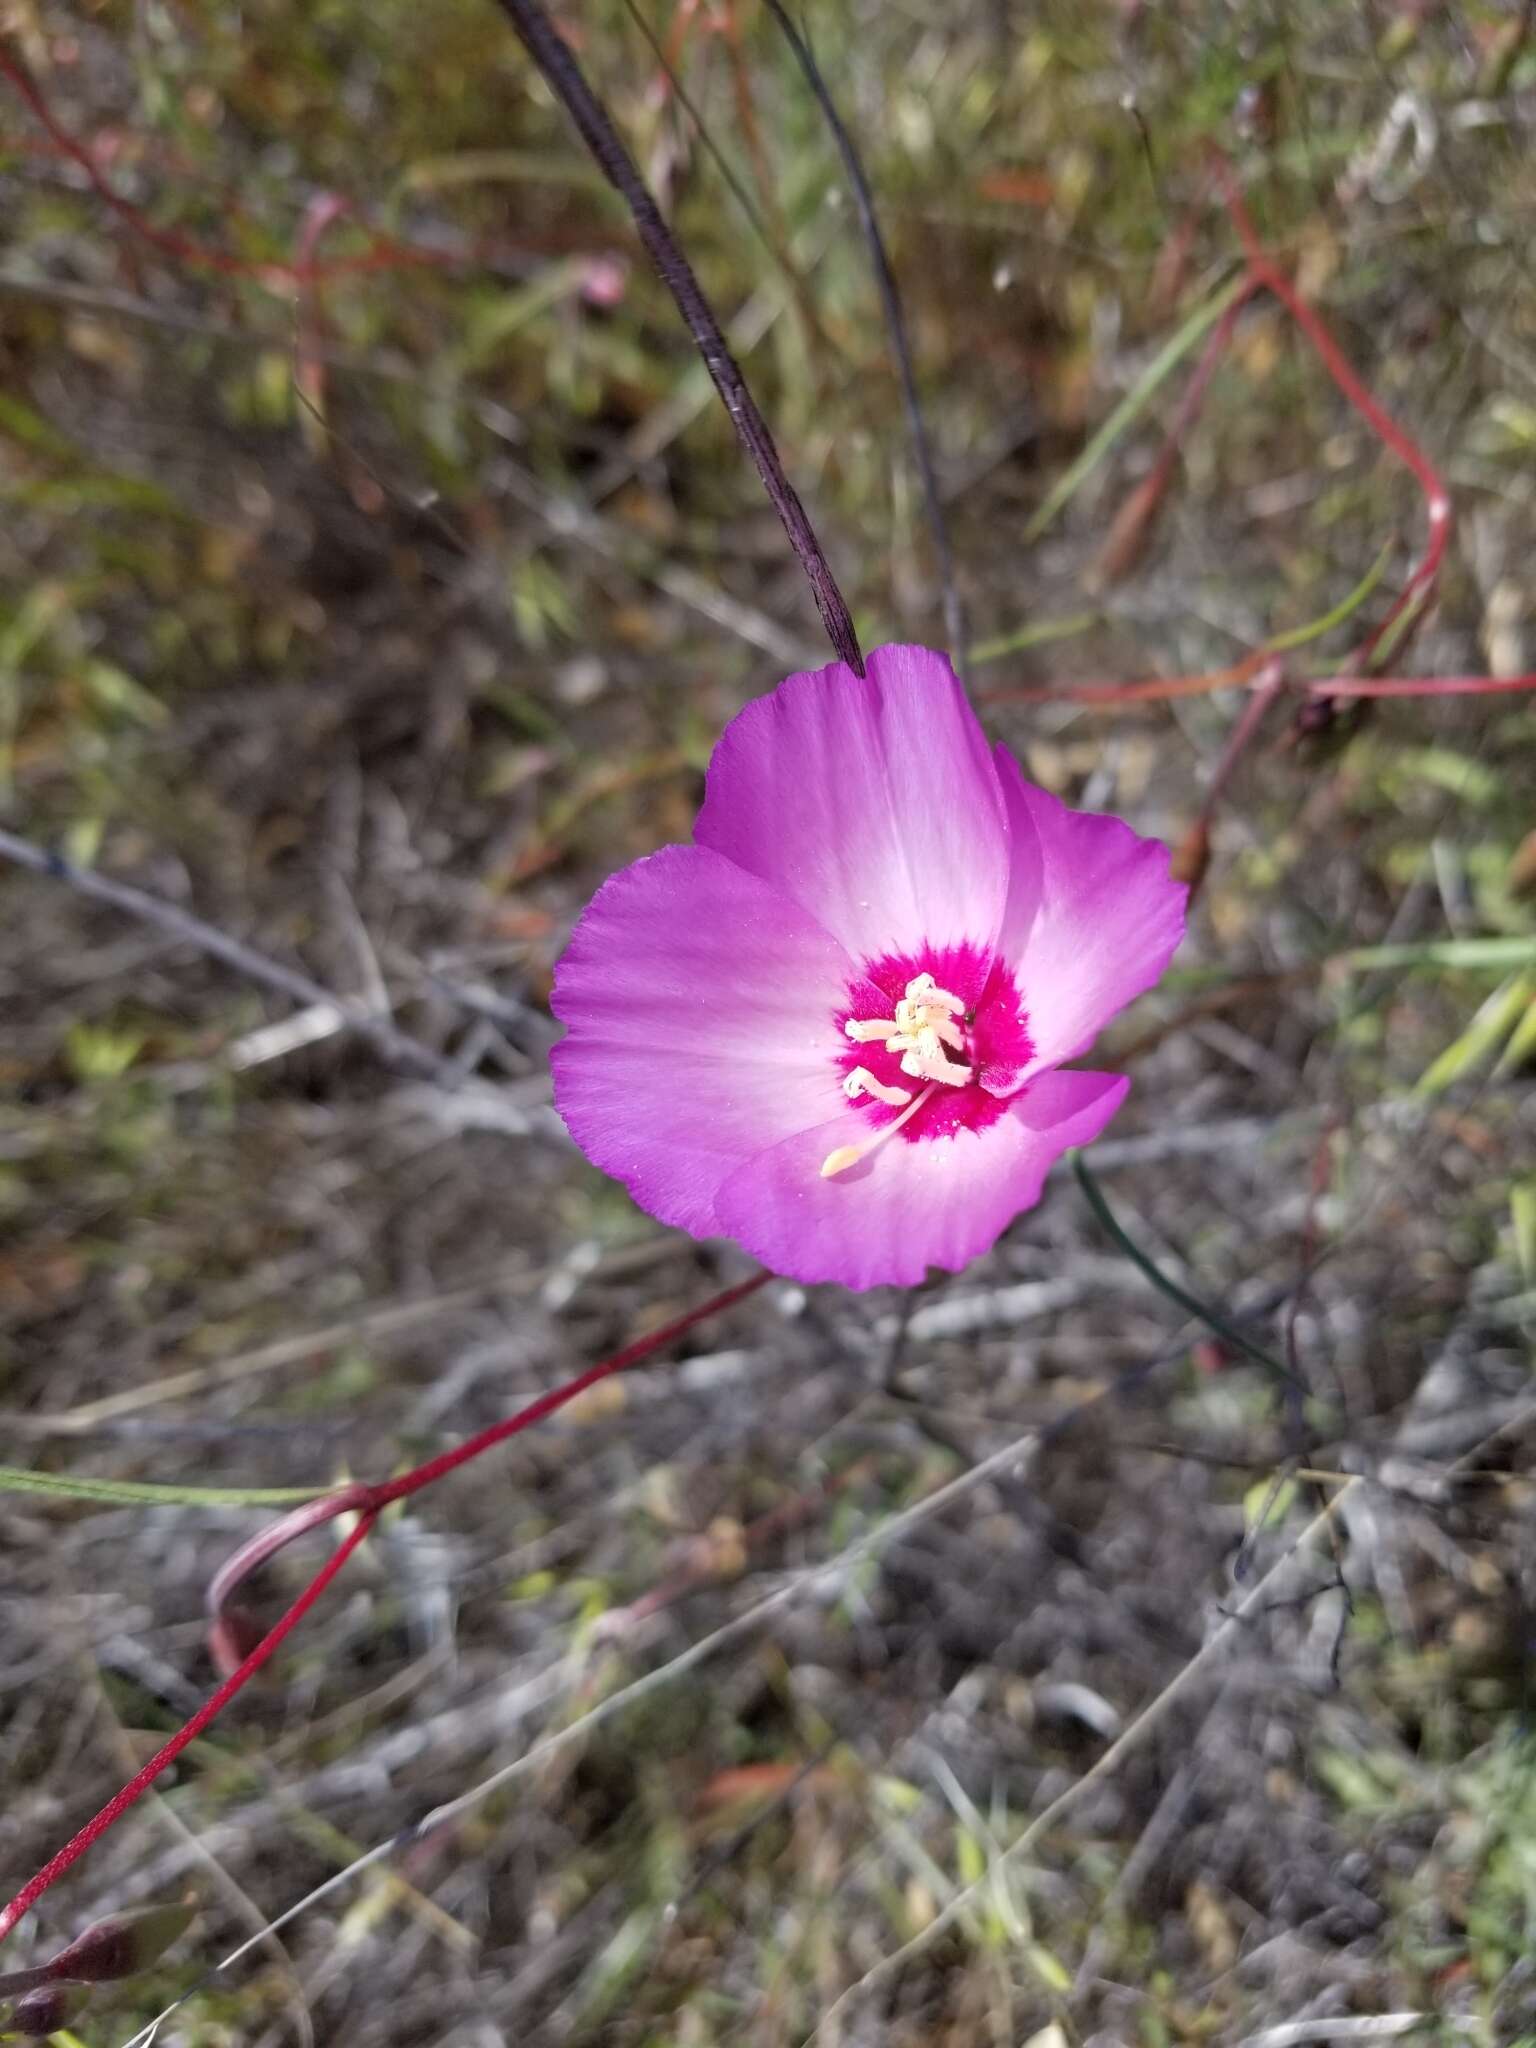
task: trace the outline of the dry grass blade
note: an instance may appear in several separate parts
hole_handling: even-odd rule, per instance
[[[1148,1739],[1190,1687],[1214,1665],[1267,1603],[1285,1596],[1298,1566],[1362,1482],[1349,1479],[1212,1633],[1200,1651],[1184,1665],[1177,1677],[1138,1713],[1084,1773],[1041,1810],[1003,1852],[1004,1864],[1022,1861],[1090,1789],[1108,1777]],[[919,1934],[871,1968],[839,1995],[806,2039],[806,2048],[812,2043],[838,2038],[849,2015],[860,2001],[883,1986],[926,1952],[947,1930],[977,1906],[992,1879],[990,1875],[957,1893]]]
[[[583,1743],[599,1728],[759,1630],[764,1623],[793,1603],[833,1586],[860,1565],[988,1481],[1025,1471],[1037,1443],[1034,1433],[1014,1441],[906,1509],[875,1526],[826,1563],[805,1569],[673,1658],[622,1687],[566,1724],[534,1742],[523,1754],[363,1854],[270,1921],[261,1935],[234,1948],[186,1993],[125,2044],[125,2048],[148,2048],[163,2023],[194,1993],[227,1973],[265,1937],[279,1932],[396,1853],[446,1827],[569,1748]]]

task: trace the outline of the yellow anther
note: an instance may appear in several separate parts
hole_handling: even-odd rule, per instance
[[[899,1132],[934,1093],[939,1083],[934,1080],[892,1122],[885,1126],[868,1142],[862,1145],[840,1147],[827,1155],[820,1167],[820,1177],[827,1178],[844,1172],[871,1154]]]

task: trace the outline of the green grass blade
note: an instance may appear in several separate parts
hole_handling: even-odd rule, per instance
[[[1230,307],[1251,286],[1245,273],[1239,274],[1198,307],[1174,333],[1056,483],[1024,530],[1027,543],[1039,538],[1141,413],[1172,373]]]
[[[1390,541],[1384,545],[1360,582],[1330,611],[1309,623],[1272,636],[1264,644],[1269,653],[1287,652],[1321,637],[1351,617],[1370,596],[1382,579],[1394,552],[1394,543]]]
[[[261,1489],[202,1487],[85,1478],[0,1466],[0,1491],[23,1492],[110,1505],[175,1506],[291,1506],[308,1502],[329,1491],[325,1486]]]
[[[1055,619],[1048,619],[980,643],[970,649],[968,658],[972,666],[997,660],[1028,649],[1078,635],[1089,630],[1100,621],[1100,613],[1090,611]]]
[[[1405,944],[1390,944],[1354,949],[1329,964],[1352,973],[1402,967],[1439,967],[1464,970],[1536,968],[1536,936],[1492,936]]]
[[[1439,1094],[1468,1076],[1508,1041],[1529,1010],[1536,984],[1527,973],[1507,981],[1480,1005],[1465,1030],[1435,1059],[1419,1079],[1415,1092],[1420,1095]]]

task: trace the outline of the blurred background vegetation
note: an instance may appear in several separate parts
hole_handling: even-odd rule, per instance
[[[797,2044],[846,1988],[983,1879],[942,1938],[839,2015],[837,2039],[884,2044],[1536,2039],[1531,1327],[1536,1311],[1532,706],[1515,695],[1395,701],[1301,725],[1282,703],[1216,809],[1211,872],[1180,963],[1105,1045],[1136,1085],[1094,1163],[1123,1227],[1157,1262],[1290,1357],[1300,1393],[1172,1308],[1061,1181],[987,1260],[911,1302],[778,1287],[393,1517],[276,1664],[10,1944],[18,1964],[114,1905],[195,1899],[199,1935],[73,2022],[82,2041],[113,2044],[308,1887],[1031,1430],[1047,1442],[856,1560],[321,1903],[183,2009],[162,2042]],[[425,1073],[56,879],[0,869],[0,1457],[44,1476],[317,1489],[428,1455],[747,1271],[739,1253],[662,1234],[570,1150],[548,1103],[549,973],[585,896],[615,866],[689,831],[711,742],[740,702],[826,652],[798,570],[627,221],[492,5],[8,0],[3,45],[48,112],[0,82],[0,824],[194,913],[339,994],[382,1005],[438,1058]],[[1459,520],[1438,599],[1397,671],[1515,676],[1534,662],[1536,46],[1524,4],[816,0],[805,23],[875,190],[911,329],[988,723],[1051,789],[1178,842],[1242,707],[1233,691],[1102,708],[1027,692],[1217,669],[1298,628],[1297,674],[1324,673],[1383,615],[1423,541],[1422,499],[1268,298],[1244,311],[1153,523],[1128,547],[1114,518],[1149,473],[1240,250],[1207,179],[1212,144],[1234,157],[1266,241],[1451,485]],[[869,643],[940,636],[941,592],[869,263],[828,132],[774,23],[752,0],[573,0],[561,20],[714,298]],[[3,1869],[18,1885],[210,1689],[202,1591],[262,1510],[72,1502],[1,1493]],[[1006,1866],[999,1854],[1169,1682],[1349,1473],[1362,1475],[1285,1599],[1262,1607],[1131,1753]],[[283,1555],[249,1596],[268,1620],[316,1564],[324,1537]]]

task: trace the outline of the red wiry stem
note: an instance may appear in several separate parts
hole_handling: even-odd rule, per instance
[[[226,1611],[233,1592],[261,1566],[298,1537],[349,1511],[368,1512],[370,1488],[361,1482],[306,1503],[260,1530],[225,1561],[209,1584],[205,1600],[211,1621],[209,1648],[216,1668],[228,1677],[242,1662],[241,1631]]]
[[[1254,679],[1251,692],[1239,716],[1205,792],[1199,816],[1207,829],[1244,753],[1258,731],[1286,680],[1283,665],[1276,659],[1267,664]]]
[[[1191,676],[1145,679],[1130,683],[1097,682],[1016,687],[978,692],[978,702],[1069,701],[1094,709],[1184,699],[1227,688],[1256,687],[1268,658],[1262,650],[1232,667]],[[1469,676],[1411,678],[1331,676],[1309,679],[1286,677],[1287,686],[1314,699],[1347,698],[1406,698],[1507,694],[1536,690],[1535,672],[1509,678]]]
[[[1215,812],[1237,767],[1286,684],[1284,664],[1274,657],[1259,671],[1205,791],[1197,816],[1172,855],[1172,871],[1176,879],[1188,882],[1190,904],[1198,896],[1208,870],[1211,845],[1211,829]]]
[[[29,1880],[0,1912],[0,1940],[4,1939],[40,1896],[136,1803],[150,1786],[209,1725],[267,1661],[328,1588],[372,1528],[374,1514],[365,1514],[289,1609],[204,1704],[92,1819]]]
[[[630,1367],[666,1347],[703,1320],[736,1305],[762,1287],[773,1275],[761,1270],[748,1279],[727,1290],[535,1400],[510,1417],[405,1474],[369,1490],[369,1504],[376,1509],[416,1493],[559,1409],[586,1389]]]
[[[325,332],[319,285],[312,274],[300,293],[295,375],[299,390],[323,419],[325,398],[325,376],[321,353]],[[308,203],[295,250],[299,266],[313,272],[318,244],[330,227],[353,211],[350,200],[331,192],[321,192]]]
[[[1239,312],[1259,289],[1270,291],[1294,318],[1335,384],[1380,440],[1412,472],[1425,497],[1428,531],[1423,554],[1383,620],[1346,659],[1338,676],[1307,681],[1287,677],[1284,684],[1317,699],[1356,697],[1416,697],[1509,693],[1536,687],[1536,678],[1359,678],[1395,632],[1399,641],[1423,610],[1442,570],[1453,522],[1452,504],[1440,475],[1420,446],[1382,407],[1355,373],[1322,320],[1263,245],[1248,213],[1230,166],[1218,155],[1214,169],[1247,261],[1243,287],[1210,337],[1193,373],[1155,466],[1124,507],[1100,563],[1101,573],[1113,577],[1136,547],[1166,487],[1180,447],[1200,411],[1216,363],[1229,344]],[[1136,681],[996,689],[979,693],[978,702],[1056,700],[1107,707],[1191,697],[1230,687],[1276,690],[1269,649],[1261,648],[1233,665],[1200,675]]]
[[[1205,694],[1247,684],[1262,670],[1268,657],[1262,649],[1225,668],[1191,676],[1147,678],[1132,682],[1101,681],[1003,687],[976,693],[980,703],[1064,700],[1090,706],[1108,707],[1145,702],[1159,702]]]
[[[1358,678],[1347,676],[1316,679],[1307,685],[1308,693],[1315,697],[1358,698],[1392,698],[1503,694],[1536,690],[1536,672],[1514,677],[1491,677],[1469,676],[1413,678]]]
[[[1419,444],[1389,415],[1360,380],[1320,317],[1266,250],[1257,233],[1229,165],[1219,158],[1216,167],[1229,215],[1247,256],[1249,276],[1279,299],[1306,336],[1337,388],[1366,421],[1376,436],[1413,473],[1424,495],[1428,530],[1421,558],[1383,620],[1356,650],[1345,667],[1353,671],[1363,670],[1394,628],[1422,611],[1440,575],[1453,524],[1452,504],[1442,478]]]
[[[344,275],[377,272],[409,266],[433,266],[453,261],[447,253],[406,245],[384,237],[374,237],[370,249],[322,264],[307,255],[292,263],[242,258],[152,222],[118,192],[104,174],[94,155],[58,121],[32,77],[0,40],[0,70],[46,132],[56,149],[81,169],[97,196],[141,239],[178,264],[231,277],[246,277],[275,290],[286,290]]]
[[[214,1580],[222,1602],[248,1573],[301,1533],[347,1512],[356,1512],[360,1519],[302,1593],[193,1716],[76,1835],[57,1852],[0,1911],[0,1941],[4,1940],[35,1902],[135,1804],[170,1764],[204,1731],[265,1664],[328,1588],[372,1529],[383,1507],[415,1494],[558,1410],[590,1387],[629,1368],[666,1347],[702,1321],[737,1304],[764,1286],[773,1275],[760,1271],[533,1400],[517,1412],[405,1474],[376,1485],[359,1483],[306,1504],[243,1547]]]

